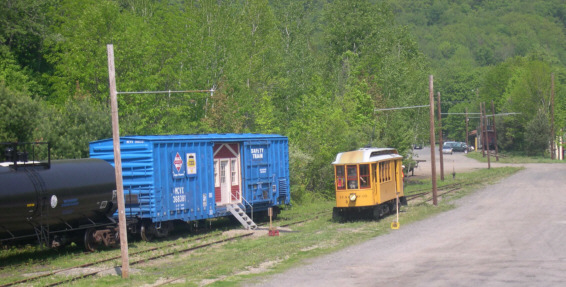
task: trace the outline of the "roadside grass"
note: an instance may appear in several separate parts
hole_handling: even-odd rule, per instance
[[[179,278],[168,286],[236,286],[244,282],[256,282],[271,274],[282,272],[290,268],[306,264],[307,259],[329,254],[336,251],[394,231],[390,227],[391,222],[395,220],[395,216],[389,216],[378,221],[368,220],[337,222],[332,220],[332,209],[335,204],[334,200],[325,200],[314,203],[293,206],[283,210],[275,226],[306,219],[310,220],[290,227],[290,232],[280,228],[280,236],[274,237],[256,235],[187,253],[177,253],[152,262],[130,267],[130,277],[122,280],[120,276],[98,276],[75,281],[72,286],[147,286],[175,278]],[[463,189],[443,196],[436,207],[427,202],[402,207],[399,218],[400,228],[415,222],[454,208],[453,200],[461,197],[487,185],[498,181],[520,170],[522,168],[507,167],[501,168],[484,169],[468,173],[459,173],[456,178],[438,182],[439,187],[450,184],[462,183]],[[120,249],[106,250],[89,254],[83,254],[73,249],[54,255],[48,251],[48,256],[33,259],[33,249],[24,255],[32,257],[28,263],[18,268],[44,270],[58,269],[97,259],[120,255]],[[138,241],[130,243],[130,253],[150,247],[174,243],[177,239],[182,246],[183,237],[155,243],[149,243]],[[423,189],[431,189],[431,179],[408,183],[405,187],[406,194],[416,193]],[[22,272],[8,267],[0,271],[0,284],[16,280],[7,273]],[[37,282],[38,285],[47,285],[51,282],[64,279],[61,274]],[[14,250],[2,250],[0,254],[0,259],[5,260],[18,253]],[[120,260],[114,260],[104,266],[111,268],[122,265]],[[226,233],[247,233],[242,229],[229,231]],[[223,232],[222,227],[213,232]],[[24,273],[15,276],[24,278]]]
[[[522,164],[531,163],[542,163],[565,164],[566,161],[553,160],[548,157],[536,156],[528,156],[523,153],[515,152],[506,152],[502,153],[499,153],[499,159],[498,163]],[[477,160],[481,162],[487,162],[487,153],[484,158],[482,151],[476,151],[470,152],[465,156]],[[491,162],[496,162],[496,159],[493,153],[492,153],[490,158]]]

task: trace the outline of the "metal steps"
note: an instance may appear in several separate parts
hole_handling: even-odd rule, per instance
[[[245,209],[244,207],[238,204],[228,204],[226,207],[229,212],[243,225],[245,229],[255,229],[258,227],[257,226],[250,217],[246,214]]]

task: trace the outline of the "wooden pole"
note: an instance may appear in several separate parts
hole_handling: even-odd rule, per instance
[[[434,105],[433,82],[433,77],[431,74],[429,77],[429,91],[430,113],[430,139],[431,161],[432,183],[433,205],[437,207],[437,189],[436,172],[435,149],[435,143],[434,120]]]
[[[555,139],[554,122],[554,100],[555,96],[554,83],[554,73],[552,73],[551,76],[551,108],[550,112],[551,124],[551,159],[556,159]]]
[[[119,234],[121,250],[122,264],[121,272],[122,274],[122,278],[129,278],[129,260],[128,251],[127,232],[125,212],[125,203],[122,178],[122,172],[121,157],[120,144],[119,125],[118,114],[117,95],[115,75],[114,56],[113,45],[108,43],[107,47],[109,79],[111,104],[112,125],[113,141],[114,153],[115,173],[117,189],[117,195],[119,222]]]
[[[485,145],[488,146],[484,149],[487,150],[487,155],[488,169],[490,169],[490,159],[489,140],[488,132],[487,123],[488,125],[487,119],[485,105],[485,103],[482,103],[482,114],[484,123],[483,125],[485,132]]]
[[[496,123],[495,116],[494,103],[492,99],[491,104],[492,111],[493,117],[493,125],[494,137],[494,141],[495,151],[496,161],[499,161],[498,150],[497,140]]]
[[[482,103],[480,103],[480,129],[477,133],[477,136],[479,136],[482,150],[482,157],[485,157],[485,146],[484,131],[483,114],[482,107]]]
[[[465,139],[466,143],[466,146],[469,147],[468,140],[469,142],[468,136],[469,138],[468,129],[468,120],[469,122],[468,115],[468,110],[466,106],[465,110],[466,116],[465,114],[466,119],[465,117],[466,131]]]
[[[438,92],[437,95],[437,109],[438,113],[439,131],[439,156],[440,164],[441,180],[444,181],[444,174],[443,153],[443,137],[442,132],[441,113],[440,92]]]

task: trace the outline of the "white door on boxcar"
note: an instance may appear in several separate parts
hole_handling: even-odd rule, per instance
[[[240,174],[239,155],[239,144],[235,143],[227,144],[214,144],[215,191],[215,200],[218,205],[223,205],[231,203],[237,203],[241,202]]]

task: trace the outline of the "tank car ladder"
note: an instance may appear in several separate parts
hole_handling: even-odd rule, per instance
[[[239,203],[240,204],[233,203],[226,206],[228,211],[243,225],[245,229],[252,229],[252,230],[257,228],[257,226],[250,217],[246,214],[246,210],[243,204]]]

